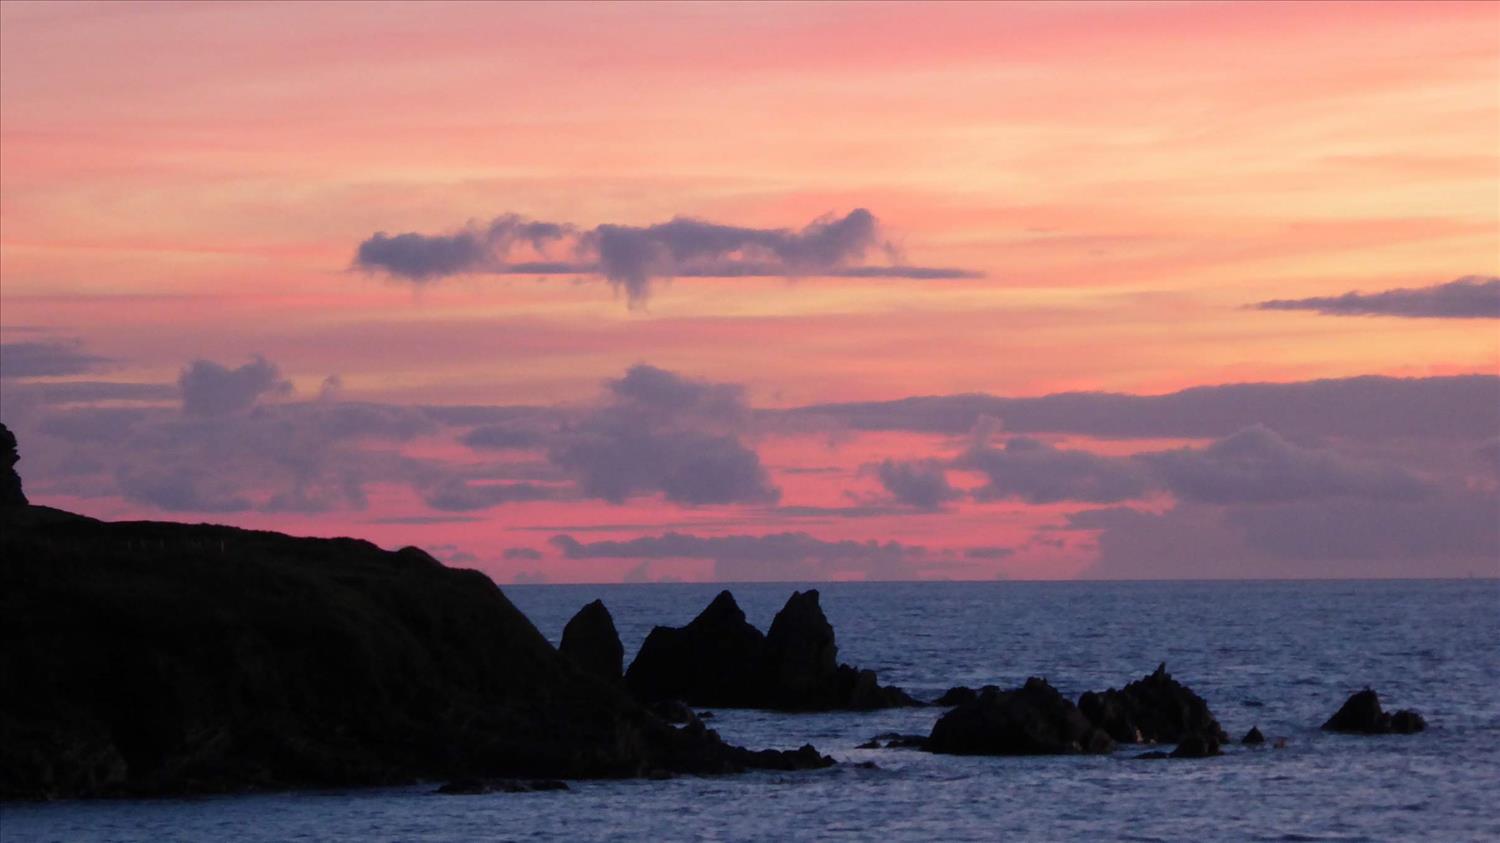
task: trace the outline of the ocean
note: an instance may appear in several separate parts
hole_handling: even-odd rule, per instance
[[[1140,748],[1123,746],[1110,756],[991,758],[939,756],[908,750],[860,750],[857,746],[880,732],[926,733],[943,710],[935,708],[805,715],[719,709],[708,723],[730,741],[754,748],[792,748],[808,742],[845,763],[823,771],[647,781],[573,781],[569,792],[436,796],[432,786],[180,799],[0,805],[0,841],[166,841],[779,840],[1070,840],[1463,841],[1500,839],[1500,596],[1500,580],[1453,581],[1034,583],[817,583],[844,662],[878,670],[882,681],[929,699],[953,685],[1012,687],[1040,675],[1068,695],[1124,685],[1165,663],[1173,676],[1199,693],[1235,740],[1254,725],[1283,749],[1227,747],[1224,756],[1198,760],[1135,760]],[[686,624],[726,585],[505,586],[505,591],[555,644],[567,619],[586,602],[601,597],[613,614],[630,660],[653,624]],[[1385,708],[1416,708],[1429,722],[1424,734],[1371,737],[1328,734],[1318,728],[1352,692],[1367,685],[1379,690]],[[752,622],[764,630],[797,584],[728,585]]]

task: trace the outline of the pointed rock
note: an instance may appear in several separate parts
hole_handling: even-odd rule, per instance
[[[1383,712],[1377,692],[1367,687],[1349,697],[1337,712],[1321,726],[1323,730],[1363,734],[1413,733],[1425,730],[1426,723],[1416,711],[1406,710],[1389,713]]]
[[[621,680],[623,667],[623,648],[611,615],[601,600],[596,599],[582,608],[565,626],[559,648],[561,653],[570,658],[581,667],[597,676],[615,682]]]
[[[730,592],[722,591],[689,625],[679,628],[658,626],[652,630],[625,676],[626,686],[639,698],[650,701],[677,699],[695,706],[737,707],[753,706],[758,696],[755,673],[763,655],[764,635],[748,622]]]
[[[1080,697],[1078,707],[1090,721],[1121,743],[1178,743],[1193,735],[1210,738],[1221,744],[1230,740],[1210,711],[1205,701],[1190,689],[1173,679],[1162,664],[1152,674],[1130,683],[1120,690],[1110,689],[1101,693],[1087,692]]]

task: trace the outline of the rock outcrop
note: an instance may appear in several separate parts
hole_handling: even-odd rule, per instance
[[[1265,738],[1262,732],[1258,728],[1258,726],[1253,726],[1245,735],[1241,740],[1241,745],[1254,746],[1265,744]]]
[[[623,668],[623,648],[611,615],[601,600],[596,599],[582,608],[565,626],[560,643],[559,651],[579,666],[598,677],[614,682],[621,681]]]
[[[721,592],[705,610],[684,628],[655,627],[626,673],[626,686],[645,701],[678,700],[697,706],[764,708],[792,711],[867,710],[919,704],[898,688],[880,686],[875,672],[838,663],[834,631],[820,608],[818,591],[794,592],[764,636],[748,622],[729,591]]]
[[[1208,738],[1220,744],[1228,742],[1228,736],[1211,713],[1205,701],[1190,689],[1173,679],[1162,664],[1151,674],[1126,685],[1123,689],[1083,693],[1077,707],[1092,723],[1105,731],[1116,741],[1122,743],[1179,743],[1192,736]]]
[[[21,480],[15,466],[19,459],[17,440],[8,427],[0,422],[0,507],[23,506],[29,502],[22,489]]]
[[[965,755],[1026,755],[1110,752],[1114,744],[1109,735],[1092,724],[1071,701],[1064,697],[1044,680],[1032,677],[1021,688],[1007,691],[987,687],[973,700],[960,704],[937,721],[924,747],[930,752]]]
[[[449,569],[415,547],[392,552],[355,539],[313,539],[217,526],[148,522],[105,523],[41,506],[0,507],[0,798],[167,794],[383,784],[421,780],[549,779],[733,772],[749,768],[796,769],[833,763],[813,750],[753,752],[728,745],[700,724],[677,730],[651,714],[616,684],[600,679],[554,649],[488,577],[476,571]]]
[[[1409,734],[1423,731],[1426,727],[1425,720],[1417,712],[1410,710],[1401,710],[1391,713],[1383,711],[1377,693],[1368,687],[1349,697],[1337,712],[1323,724],[1322,730],[1363,734]]]

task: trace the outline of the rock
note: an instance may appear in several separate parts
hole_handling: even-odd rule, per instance
[[[1194,734],[1186,737],[1179,744],[1170,754],[1170,758],[1201,758],[1221,755],[1221,749],[1219,741],[1210,736]]]
[[[1257,727],[1253,726],[1249,732],[1241,739],[1241,745],[1260,745],[1265,743],[1265,737]]]
[[[1363,734],[1383,734],[1396,733],[1409,734],[1422,731],[1426,726],[1425,720],[1415,711],[1405,710],[1389,713],[1383,711],[1377,693],[1368,687],[1350,696],[1337,712],[1323,724],[1322,730]]]
[[[665,700],[649,704],[648,709],[669,724],[687,724],[698,718],[690,707],[677,700]]]
[[[833,764],[813,749],[756,752],[729,745],[699,723],[675,730],[645,709],[618,685],[599,678],[558,653],[484,573],[443,567],[418,550],[386,551],[364,540],[304,538],[228,527],[151,522],[107,523],[41,506],[0,507],[0,678],[0,798],[135,796],[494,779],[541,780],[639,776],[652,772],[719,774],[754,768],[793,770]]]
[[[877,740],[872,739],[856,746],[857,749],[867,750],[870,749],[878,749],[882,747],[881,743]]]
[[[927,751],[949,754],[1020,755],[1110,752],[1114,743],[1107,734],[1093,725],[1074,705],[1043,680],[1032,677],[1021,688],[1009,691],[985,690],[974,700],[954,708],[937,721],[926,743]]]
[[[794,592],[764,636],[748,622],[729,591],[721,592],[704,612],[683,628],[655,627],[624,677],[630,691],[645,701],[679,699],[690,705],[747,708],[766,708],[790,711],[865,710],[919,704],[898,688],[879,686],[875,672],[838,664],[834,632],[820,608],[818,591]]]
[[[839,669],[834,631],[820,607],[818,590],[811,589],[805,592],[794,592],[773,620],[765,639],[761,660],[761,681],[766,692],[768,707],[790,710],[823,709],[838,706]]]
[[[1223,744],[1230,739],[1209,710],[1205,701],[1185,686],[1173,679],[1162,664],[1152,674],[1130,683],[1120,690],[1110,689],[1101,693],[1087,692],[1079,698],[1078,708],[1090,721],[1120,743],[1179,743],[1190,736],[1203,736]]]
[[[14,466],[19,460],[17,440],[8,427],[0,422],[0,507],[24,506],[29,503],[22,489],[21,479]]]
[[[612,682],[621,680],[623,670],[623,649],[611,615],[601,600],[596,599],[582,608],[565,626],[559,648],[560,652],[591,673]]]
[[[951,707],[963,704],[975,700],[979,693],[975,689],[963,686],[956,686],[950,688],[932,704]]]
[[[885,745],[886,749],[916,749],[921,750],[927,748],[928,740],[926,736],[918,735],[892,735]]]
[[[764,636],[748,622],[730,592],[723,591],[688,626],[677,628],[657,626],[649,634],[625,675],[625,684],[634,695],[645,700],[678,699],[692,705],[722,707],[756,707],[747,703],[760,697],[756,673],[764,649]]]
[[[1391,733],[1410,734],[1423,731],[1426,727],[1426,723],[1419,713],[1412,710],[1399,710],[1391,715]]]

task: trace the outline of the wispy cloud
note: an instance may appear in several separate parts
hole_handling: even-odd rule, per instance
[[[1378,315],[1411,318],[1500,318],[1500,276],[1467,276],[1450,282],[1417,288],[1402,288],[1373,293],[1349,292],[1339,296],[1270,300],[1257,303],[1252,307],[1263,310],[1307,310],[1329,315]]]

